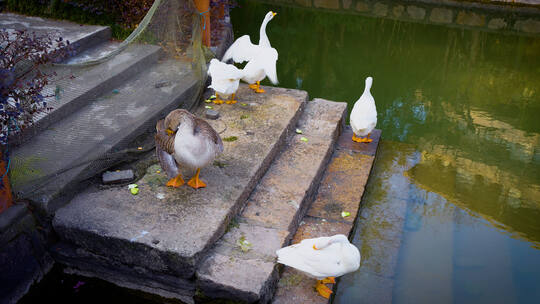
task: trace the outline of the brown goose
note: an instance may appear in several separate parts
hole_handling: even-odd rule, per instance
[[[166,172],[170,179],[166,185],[173,187],[180,187],[185,183],[179,170],[179,164],[192,169],[197,169],[195,176],[186,183],[196,189],[207,186],[204,182],[199,179],[200,169],[212,163],[216,156],[223,152],[223,143],[218,133],[205,121],[193,115],[186,110],[182,109],[176,109],[169,113],[164,120],[158,121],[156,127],[157,133],[155,137],[157,155],[161,166]]]

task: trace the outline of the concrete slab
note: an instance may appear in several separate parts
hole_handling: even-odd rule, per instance
[[[148,168],[147,174],[138,182],[139,194],[133,197],[126,187],[111,188],[106,190],[90,189],[76,196],[71,203],[57,212],[53,222],[54,229],[63,240],[110,260],[129,265],[134,265],[157,272],[188,279],[192,277],[201,257],[223,234],[233,216],[237,214],[260,178],[265,172],[284,142],[287,133],[294,127],[307,97],[307,92],[265,87],[268,93],[263,95],[256,95],[243,85],[238,93],[240,100],[249,101],[249,105],[239,104],[215,106],[221,112],[221,119],[208,121],[221,135],[224,140],[225,151],[213,165],[202,170],[201,177],[208,185],[205,189],[195,190],[186,186],[175,190],[164,186],[167,178],[158,165]],[[205,108],[201,107],[196,113],[203,117]],[[193,173],[183,172],[189,177]],[[239,119],[246,116],[250,118]]]
[[[24,145],[15,148],[13,152],[11,179],[15,193],[19,198],[28,199],[41,213],[50,216],[86,185],[82,182],[107,168],[127,155],[121,151],[129,151],[128,146],[136,137],[148,131],[154,130],[156,121],[170,111],[179,106],[189,108],[196,97],[198,82],[194,77],[187,63],[182,63],[175,61],[165,61],[151,67],[104,96],[94,100],[73,114],[50,126]],[[154,84],[165,79],[171,82],[170,86],[155,89]],[[119,64],[112,62],[108,64]]]
[[[308,103],[297,126],[303,129],[303,135],[293,134],[289,137],[287,145],[274,162],[251,195],[240,217],[238,217],[239,227],[231,229],[217,244],[197,272],[197,286],[206,297],[227,299],[249,303],[268,303],[272,296],[278,277],[278,265],[275,265],[275,251],[288,244],[312,199],[333,149],[342,124],[342,119],[346,109],[346,104],[317,99]],[[243,250],[238,243],[247,240],[251,245]],[[303,142],[302,137],[308,140]],[[243,280],[237,280],[238,276]]]

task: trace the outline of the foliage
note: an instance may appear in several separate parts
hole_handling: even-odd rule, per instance
[[[111,27],[113,33],[113,37],[120,39],[126,38],[144,17],[155,0],[7,0],[7,6],[8,10],[26,14],[68,20],[81,23],[107,25]]]
[[[73,51],[68,40],[64,42],[62,38],[54,39],[48,36],[38,36],[34,33],[30,33],[26,31],[12,31],[1,29],[0,35],[0,146],[6,147],[9,131],[27,127],[32,123],[35,114],[49,109],[42,93],[43,89],[54,75],[42,72],[39,67],[44,64],[60,61],[68,55],[72,55]]]

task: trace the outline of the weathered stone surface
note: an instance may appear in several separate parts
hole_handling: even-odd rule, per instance
[[[500,18],[492,18],[488,23],[488,28],[496,30],[501,29],[507,26],[507,22],[504,19]]]
[[[124,170],[120,171],[108,171],[102,174],[102,182],[105,184],[110,184],[128,182],[134,179],[135,177],[133,171],[134,170]]]
[[[207,183],[207,188],[196,190],[186,186],[175,189],[166,187],[167,178],[158,165],[150,167],[146,175],[138,182],[139,194],[133,197],[125,187],[102,190],[90,189],[80,194],[68,205],[57,212],[53,222],[54,228],[62,239],[91,252],[125,264],[144,267],[157,272],[188,278],[192,276],[202,255],[224,232],[230,220],[240,209],[281,146],[288,131],[294,127],[307,96],[303,91],[265,87],[268,93],[258,96],[245,86],[240,87],[238,97],[252,106],[238,104],[217,106],[222,115],[221,119],[209,122],[224,139],[236,137],[233,141],[224,141],[225,150],[213,165],[201,170],[201,179]],[[196,113],[203,115],[205,107],[201,107]],[[185,177],[191,177],[192,172],[183,172]],[[252,132],[252,136],[244,135],[247,130]],[[238,119],[247,114],[247,119]]]
[[[194,100],[198,84],[187,63],[166,60],[146,69],[144,73],[139,74],[115,89],[118,93],[110,93],[88,103],[77,111],[48,128],[23,145],[14,149],[12,180],[14,190],[19,198],[26,198],[40,211],[50,216],[74,196],[80,189],[86,187],[84,181],[102,171],[124,155],[117,152],[128,148],[128,144],[141,134],[155,128],[155,122],[179,106],[189,108]],[[155,89],[154,83],[164,80],[170,81],[175,85]],[[117,55],[113,61],[104,64],[112,67],[121,63]],[[147,102],[150,100],[159,100],[159,102]]]
[[[22,229],[25,233],[20,233],[9,239],[7,243],[2,243],[0,247],[0,303],[15,303],[27,293],[32,284],[39,282],[46,273],[51,269],[54,262],[48,254],[38,233],[35,229],[34,222],[30,215],[28,214],[20,221],[24,222]],[[30,218],[30,223],[27,222]]]
[[[163,297],[179,299],[186,303],[192,303],[195,292],[195,285],[193,281],[162,273],[154,272],[146,268],[123,264],[105,257],[96,255],[92,253],[65,243],[56,243],[50,250],[54,259],[67,267],[66,272],[89,277],[95,277],[105,280],[122,287],[139,290],[150,293],[157,294]]]
[[[248,280],[259,280],[259,282],[251,282],[249,286],[228,283],[229,276],[236,276],[239,260],[246,260],[250,263],[275,263],[275,251],[288,243],[312,198],[334,146],[346,108],[346,104],[331,102],[321,99],[315,99],[307,104],[297,127],[303,130],[303,134],[291,134],[287,145],[272,165],[251,195],[242,213],[238,218],[241,224],[224,235],[197,272],[199,286],[207,297],[219,297],[250,302],[258,301],[265,304],[271,297],[277,278],[276,269],[265,266],[258,271],[256,275]],[[237,243],[242,237],[253,245],[247,253],[242,251]],[[222,262],[221,256],[226,256],[234,259],[224,265],[213,265]],[[227,273],[227,277],[211,273],[219,268],[218,274]],[[302,137],[308,138],[307,142],[301,140]]]
[[[485,23],[485,16],[483,15],[472,12],[466,11],[460,11],[457,16],[456,21],[456,23],[461,25],[476,26],[483,26]]]
[[[200,290],[206,297],[224,299],[228,299],[250,303],[258,302],[266,303],[272,295],[273,285],[278,278],[277,267],[274,262],[269,262],[259,259],[240,259],[215,253],[210,256],[203,265],[197,275]],[[265,298],[260,297],[265,294]]]
[[[317,180],[322,174],[333,147],[332,142],[327,139],[323,140],[311,137],[307,143],[300,141],[301,136],[297,135],[292,138],[288,147],[280,156],[261,181],[257,189],[249,199],[242,216],[250,221],[264,226],[294,231],[305,209],[304,202],[317,187]]]
[[[378,2],[374,4],[373,9],[373,14],[377,16],[382,17],[386,16],[388,11],[388,5],[383,3]]]
[[[352,1],[353,0],[342,0],[342,3],[343,9],[349,9],[351,7]]]
[[[433,8],[430,15],[430,21],[438,23],[450,23],[452,22],[453,14],[452,10],[444,8]]]
[[[364,12],[369,11],[369,4],[367,2],[361,1],[357,1],[356,4],[356,10],[360,12]]]
[[[338,9],[340,8],[340,4],[339,0],[313,0],[314,2],[314,6],[318,8],[333,9]]]
[[[362,153],[362,154],[374,156],[376,153],[381,134],[381,130],[375,128],[370,135],[370,138],[374,140],[370,144],[353,142],[351,139],[353,134],[352,130],[350,126],[346,126],[342,134],[339,138],[338,143],[339,149],[346,149]]]
[[[402,5],[397,5],[392,8],[392,15],[395,17],[401,17],[404,11],[404,6]]]
[[[348,151],[336,151],[329,165],[321,183],[317,197],[308,211],[308,215],[314,217],[323,218],[327,220],[341,221],[353,224],[356,218],[360,203],[374,160],[374,156],[368,156]],[[350,212],[350,216],[342,217],[342,211]]]
[[[423,20],[425,16],[426,12],[425,9],[420,7],[414,6],[413,7],[412,5],[407,7],[407,12],[409,16],[413,19],[419,20]]]
[[[538,20],[531,19],[527,19],[525,20],[519,20],[515,22],[514,27],[517,30],[522,31],[528,33],[540,33],[540,21]]]

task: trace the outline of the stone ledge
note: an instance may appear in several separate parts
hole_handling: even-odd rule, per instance
[[[206,252],[223,234],[231,218],[237,214],[260,178],[265,172],[284,142],[287,134],[292,130],[307,99],[307,93],[302,91],[265,87],[267,94],[257,95],[243,84],[238,92],[239,104],[214,106],[221,114],[221,119],[208,121],[225,139],[234,136],[236,140],[224,142],[225,151],[217,160],[217,165],[206,167],[201,172],[201,177],[208,185],[206,189],[195,190],[187,186],[173,189],[164,186],[168,178],[158,165],[148,168],[147,174],[137,182],[140,192],[134,197],[126,187],[115,187],[103,190],[90,189],[80,194],[68,205],[57,212],[53,225],[60,238],[83,249],[123,264],[140,266],[156,272],[188,279],[192,277],[201,258]],[[183,172],[185,177],[191,177],[192,172]]]
[[[278,277],[275,265],[275,251],[288,243],[311,201],[332,151],[340,129],[347,104],[318,99],[308,102],[297,128],[302,128],[303,134],[294,134],[289,137],[288,144],[272,165],[251,195],[241,215],[238,219],[241,223],[226,234],[213,250],[197,272],[198,286],[208,298],[223,298],[248,302],[267,303],[271,297]],[[229,282],[229,277],[246,276],[238,273],[237,268],[243,269],[242,262],[265,265],[258,269],[252,269],[256,273],[245,278],[250,283],[240,282]],[[243,253],[236,244],[241,236],[252,244],[253,249]],[[299,139],[306,136],[307,143]],[[230,260],[226,261],[227,256]]]

